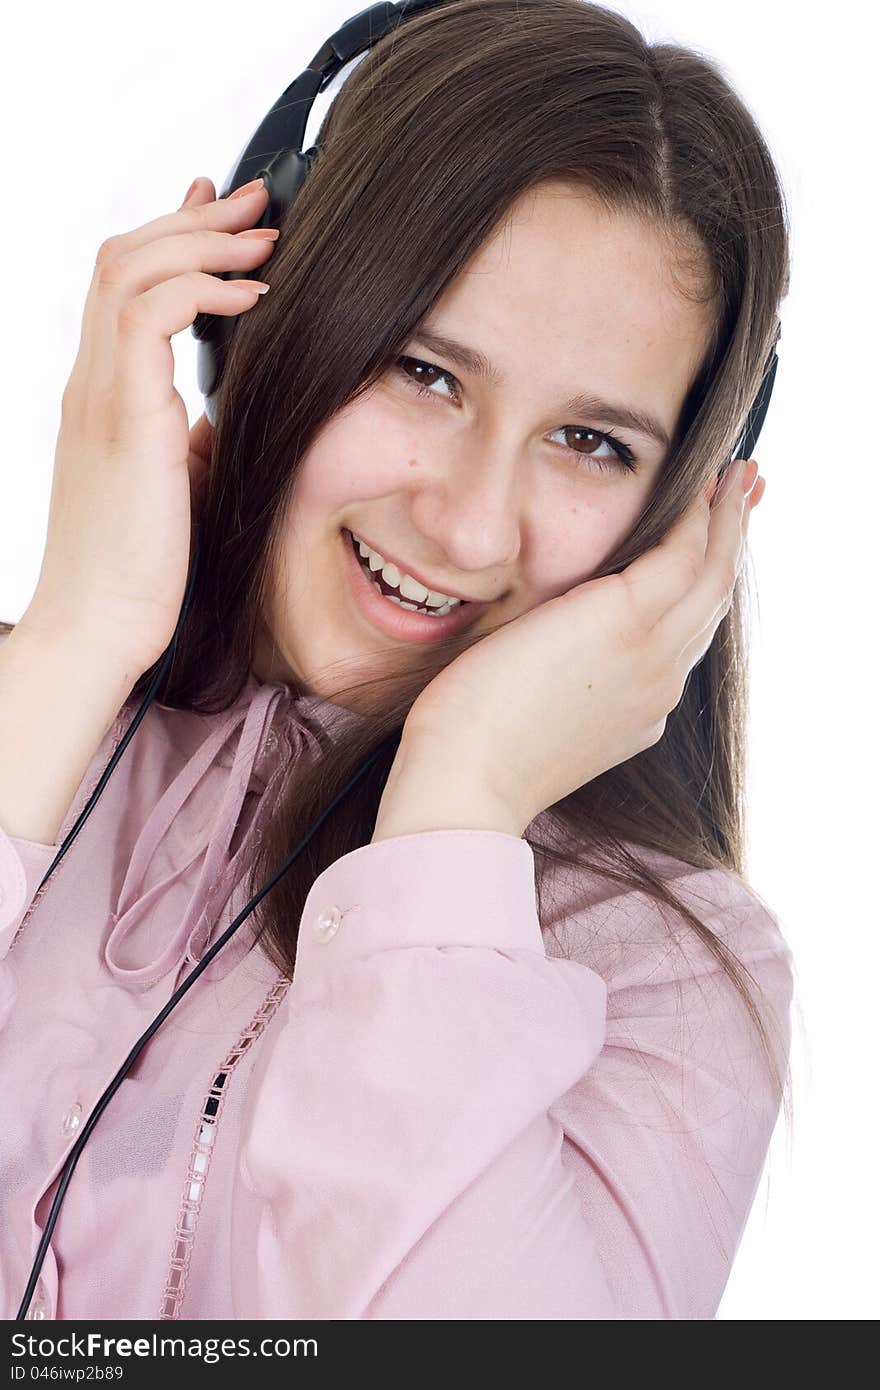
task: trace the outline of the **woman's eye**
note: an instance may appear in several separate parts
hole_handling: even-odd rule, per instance
[[[434,396],[438,394],[429,388],[436,383],[426,380],[425,373],[432,373],[441,379],[458,386],[456,379],[452,374],[432,364],[409,357],[404,356],[397,359],[397,364],[408,383],[414,386],[418,394]]]
[[[638,462],[630,447],[609,432],[602,432],[588,426],[567,425],[554,433],[571,436],[582,436],[589,445],[597,441],[611,450],[611,455],[598,456],[593,448],[577,448],[566,442],[560,446],[575,458],[577,467],[586,471],[595,470],[637,472]],[[402,355],[395,364],[407,383],[419,396],[447,401],[456,399],[460,384],[451,373],[425,361]],[[429,380],[432,374],[435,379],[451,384],[455,396],[445,395],[432,389],[437,380]]]
[[[585,459],[601,468],[633,472],[637,471],[637,462],[634,455],[628,446],[611,434],[601,432],[591,427],[579,426],[565,426],[554,433],[572,436],[584,436],[587,442],[597,442],[612,450],[611,455],[599,456],[591,448],[579,449],[567,444],[562,445],[581,459]],[[580,467],[588,466],[581,462]]]

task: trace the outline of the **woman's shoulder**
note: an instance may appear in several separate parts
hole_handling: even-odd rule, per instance
[[[615,874],[555,865],[547,877],[541,918],[550,953],[582,961],[603,976],[610,990],[722,969],[718,954],[679,908],[662,901],[645,887],[618,879]],[[701,868],[666,852],[625,841],[625,848],[659,881],[677,903],[688,909],[722,946],[742,963],[773,962],[769,968],[790,981],[793,958],[780,918],[754,886],[734,870],[721,866]]]

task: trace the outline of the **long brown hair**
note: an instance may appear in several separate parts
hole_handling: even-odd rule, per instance
[[[649,44],[628,18],[583,0],[454,0],[446,6],[406,20],[350,70],[316,138],[320,155],[284,225],[276,253],[259,271],[274,287],[255,313],[239,319],[219,397],[211,468],[201,521],[199,575],[171,669],[158,695],[164,705],[214,714],[232,705],[249,674],[272,575],[285,544],[284,517],[304,451],[333,414],[375,383],[392,364],[421,319],[523,191],[550,178],[589,188],[611,210],[638,216],[666,235],[681,272],[681,292],[715,307],[715,334],[684,404],[673,445],[654,494],[628,537],[594,576],[617,572],[657,543],[734,450],[778,327],[778,309],[790,282],[788,221],[780,179],[753,117],[712,60],[673,43]],[[545,923],[548,876],[561,868],[597,873],[677,913],[719,961],[757,1029],[779,1101],[788,1092],[789,1071],[776,1057],[765,1018],[746,981],[753,978],[725,943],[648,866],[638,849],[658,851],[694,867],[743,877],[747,656],[746,605],[741,578],[731,607],[655,745],[598,777],[537,817],[524,834],[534,853],[539,917]],[[365,718],[342,719],[315,764],[295,764],[255,844],[250,893],[256,894],[366,757],[403,722],[418,692],[472,640],[465,636],[434,645],[416,668],[411,648],[402,671],[390,660],[378,679],[353,679]],[[393,747],[339,806],[255,911],[255,926],[270,960],[292,977],[300,918],[314,878],[339,857],[370,842]],[[133,687],[139,700],[156,672],[153,666]]]

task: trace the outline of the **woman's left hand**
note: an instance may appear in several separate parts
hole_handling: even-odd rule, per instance
[[[742,486],[743,469],[756,476],[758,466],[752,461],[730,466],[715,508],[710,510],[709,487],[700,492],[662,541],[619,573],[588,581],[540,605],[483,638],[445,667],[416,699],[405,722],[400,755],[437,786],[460,770],[469,793],[484,787],[491,804],[504,808],[513,824],[525,828],[535,816],[601,774],[659,741],[669,714],[680,701],[689,672],[706,652],[721,620],[729,610],[742,562],[750,511],[763,491],[763,479],[745,497]]]

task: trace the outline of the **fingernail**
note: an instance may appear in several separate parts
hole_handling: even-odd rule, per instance
[[[237,237],[267,240],[276,240],[280,235],[280,229],[272,229],[268,228],[254,229],[249,228],[235,234]]]
[[[191,184],[181,205],[182,207],[186,205],[195,192],[199,183],[200,179],[198,176]]]
[[[259,189],[265,187],[263,178],[257,178],[235,190],[229,197],[230,200],[251,194],[255,192]]]

